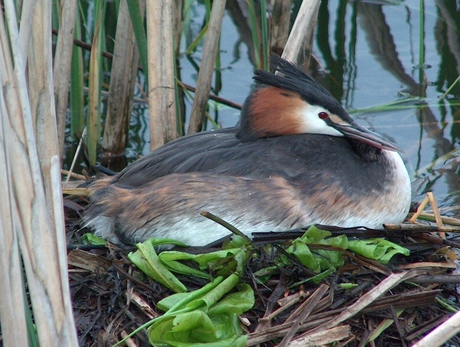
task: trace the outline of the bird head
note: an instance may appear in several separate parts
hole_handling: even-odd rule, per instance
[[[241,125],[237,136],[243,141],[251,141],[259,138],[307,133],[346,137],[357,140],[368,145],[381,149],[402,152],[399,147],[356,123],[329,91],[295,65],[283,59],[276,55],[272,55],[271,60],[275,73],[259,70],[255,70],[254,79],[259,85],[246,100],[242,110]]]

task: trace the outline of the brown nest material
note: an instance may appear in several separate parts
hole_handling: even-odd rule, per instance
[[[325,346],[336,342],[335,346],[410,346],[447,320],[459,306],[459,294],[457,288],[460,278],[455,272],[456,249],[460,247],[455,238],[443,239],[431,233],[436,227],[421,226],[415,230],[393,226],[400,229],[396,232],[380,232],[364,230],[331,230],[335,233],[358,234],[359,238],[383,236],[412,250],[410,257],[395,256],[390,265],[386,266],[348,252],[345,265],[319,285],[304,281],[313,275],[309,270],[294,261],[289,268],[278,268],[277,275],[262,285],[257,282],[253,273],[258,270],[274,264],[274,258],[282,251],[280,247],[265,248],[265,243],[279,244],[285,242],[283,238],[295,237],[299,234],[269,234],[255,239],[255,251],[260,255],[248,262],[243,280],[253,287],[256,298],[255,306],[241,317],[242,328],[249,334],[248,346]],[[69,277],[74,313],[80,346],[111,346],[152,318],[161,315],[162,311],[156,309],[155,304],[172,292],[148,278],[133,266],[126,255],[130,250],[102,247],[89,249],[69,247]],[[78,228],[79,213],[83,207],[77,202],[66,199],[67,233],[69,244],[79,244],[82,231]],[[131,346],[148,346],[147,331],[142,331],[126,342]],[[201,287],[206,283],[200,279],[177,276],[191,291]],[[449,340],[449,345],[460,345],[460,336],[455,336]],[[343,289],[343,283],[353,283],[358,285],[351,289]]]

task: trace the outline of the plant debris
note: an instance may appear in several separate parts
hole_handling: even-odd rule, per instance
[[[413,225],[389,226],[399,231],[328,228],[328,234],[335,238],[345,234],[349,240],[365,240],[372,248],[364,251],[382,254],[377,249],[374,238],[383,238],[410,250],[408,257],[396,251],[386,265],[358,254],[350,249],[341,251],[342,262],[338,261],[335,268],[317,283],[311,280],[324,270],[324,265],[314,264],[310,267],[306,260],[296,256],[292,248],[298,237],[305,237],[305,230],[282,233],[270,233],[255,236],[251,253],[240,277],[241,285],[249,285],[254,293],[255,301],[253,307],[246,312],[238,311],[240,328],[245,332],[246,346],[323,346],[334,343],[338,346],[412,346],[434,329],[448,323],[460,307],[458,288],[460,277],[456,272],[458,245],[455,234],[445,239],[430,232],[439,228],[448,229],[448,226],[429,226],[426,222],[417,229]],[[146,346],[157,337],[147,326],[133,336],[128,335],[153,319],[172,325],[164,311],[169,312],[174,292],[141,272],[130,260],[135,249],[121,249],[109,244],[108,248],[87,246],[69,250],[69,277],[80,346],[112,346],[127,337],[126,344],[132,346]],[[79,214],[85,203],[73,198],[66,206],[67,236],[70,245],[80,244],[86,230],[80,230],[78,224]],[[195,260],[205,253],[220,254],[221,248],[180,249],[178,253],[166,253],[166,259],[176,266],[177,254],[193,269]],[[206,286],[211,280],[205,276],[191,276],[174,272],[177,279],[190,293]],[[337,248],[335,244],[325,244],[318,239],[308,244],[311,253],[326,255]],[[216,268],[220,266],[221,270],[240,267],[223,256],[220,260],[214,258]],[[453,336],[446,345],[460,345],[460,336]],[[196,271],[206,273],[201,265]],[[391,247],[384,242],[383,248]],[[202,266],[209,260],[202,260]],[[456,232],[454,227],[448,232]]]

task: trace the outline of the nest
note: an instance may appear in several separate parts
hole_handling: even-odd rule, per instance
[[[257,281],[253,273],[274,263],[274,258],[282,252],[281,245],[298,236],[298,232],[263,235],[255,238],[253,247],[258,257],[251,257],[247,265],[242,280],[253,287],[256,300],[253,308],[240,317],[240,324],[249,336],[247,346],[325,346],[329,345],[340,346],[411,346],[437,327],[442,326],[459,308],[459,297],[457,286],[460,281],[460,276],[455,274],[458,249],[460,245],[453,236],[446,240],[433,232],[445,231],[458,232],[457,227],[403,224],[389,227],[399,231],[341,230],[331,229],[331,232],[361,238],[383,236],[412,250],[409,257],[395,256],[387,266],[346,251],[346,264],[320,283],[315,284],[308,281],[313,273],[294,260],[290,266],[276,269],[275,275],[262,284]],[[143,275],[126,256],[132,250],[122,249],[109,245],[109,247],[68,247],[69,277],[76,325],[80,346],[111,346],[145,323],[162,314],[155,306],[157,302],[172,294],[170,290]],[[79,214],[84,207],[81,202],[67,199],[66,203],[67,233],[69,244],[80,244],[80,236],[86,231],[78,229]],[[147,332],[143,330],[128,339],[126,343],[131,346],[145,346],[149,345]],[[190,291],[200,288],[207,282],[193,277],[178,276]],[[448,345],[460,345],[460,336],[454,336],[449,340]],[[200,253],[214,249],[199,249]],[[350,283],[354,283],[353,287],[346,287]]]

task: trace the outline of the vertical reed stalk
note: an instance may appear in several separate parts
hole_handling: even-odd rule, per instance
[[[52,207],[51,200],[53,188],[50,181],[50,158],[55,155],[59,154],[56,119],[53,80],[52,53],[51,38],[49,34],[51,31],[51,3],[46,1],[46,4],[37,3],[33,17],[30,44],[28,54],[28,64],[29,76],[34,76],[28,80],[32,117],[35,121],[35,128],[39,159],[46,192],[45,196],[47,205]],[[54,210],[50,209],[51,216],[54,216]]]
[[[259,27],[257,24],[257,18],[255,4],[254,0],[247,0],[248,11],[249,25],[251,29],[253,48],[254,46],[254,50],[255,66],[260,69],[262,65],[261,56],[261,52],[259,32],[260,32]]]
[[[122,0],[119,7],[115,41],[114,56],[112,63],[112,69],[110,82],[108,104],[102,143],[102,148],[106,156],[118,156],[124,154],[129,127],[135,83],[137,79],[137,74],[139,54],[135,44],[135,38],[127,3],[126,0]],[[145,13],[145,2],[142,0],[141,9],[141,14]],[[141,15],[141,25],[143,17]]]
[[[71,72],[70,81],[71,85],[70,92],[70,101],[71,123],[71,135],[79,138],[81,137],[85,126],[84,111],[84,68],[82,50],[80,47],[74,45],[72,53]],[[81,23],[80,16],[77,14],[75,22],[75,29],[74,38],[81,41]]]
[[[32,21],[17,20],[14,0],[5,0],[5,16],[7,21],[8,33],[3,26],[3,16],[0,30],[2,49],[0,57],[2,92],[0,96],[0,102],[3,142],[6,155],[0,155],[3,161],[0,165],[6,169],[6,179],[1,189],[7,191],[9,200],[1,210],[2,225],[6,224],[8,230],[12,227],[14,234],[9,233],[2,238],[8,242],[5,246],[6,255],[11,256],[11,268],[2,268],[2,273],[9,275],[21,294],[4,297],[12,290],[2,291],[0,301],[15,300],[11,306],[24,308],[21,284],[16,279],[23,274],[18,266],[16,248],[10,243],[18,239],[32,305],[34,320],[40,344],[44,346],[78,346],[71,307],[67,273],[66,247],[64,237],[61,185],[55,181],[59,165],[53,91],[51,58],[51,2],[39,0],[33,8]],[[8,307],[2,305],[2,324],[8,325],[5,320],[23,320],[24,313],[4,312]],[[29,74],[25,69],[25,59],[22,55],[22,51],[25,46],[29,51]],[[18,30],[18,21],[22,33],[32,33],[32,37],[20,36]],[[18,341],[15,341],[5,347],[18,346]],[[20,339],[19,345],[29,345]],[[26,27],[33,25],[33,31]],[[11,46],[11,53],[5,46]],[[25,76],[32,76],[28,81]],[[2,259],[2,267],[6,263]],[[43,131],[49,126],[48,132]],[[34,111],[36,118],[31,115]],[[15,275],[10,272],[16,270]]]
[[[13,104],[15,108],[8,110],[3,95],[10,93],[7,89],[12,89],[6,85],[11,82],[5,72],[11,74],[13,69],[10,60],[0,59],[0,81],[2,88],[0,95],[0,164],[3,168],[0,172],[0,195],[2,199],[0,206],[0,271],[3,275],[0,284],[0,315],[2,331],[9,333],[2,336],[2,342],[4,346],[29,346],[26,333],[27,329],[25,313],[26,309],[24,297],[25,289],[23,283],[23,274],[19,251],[17,235],[15,233],[13,219],[15,209],[12,188],[12,174],[10,164],[7,131],[10,127],[5,124],[8,120],[7,113],[12,112],[20,112],[17,105]],[[3,16],[0,17],[0,57],[11,57]]]
[[[296,62],[302,45],[305,43],[310,46],[313,39],[313,34],[316,27],[319,8],[320,0],[304,0],[299,10],[291,32],[282,55],[282,57],[292,62]]]
[[[292,5],[292,0],[282,0],[274,2],[272,16],[270,20],[270,34],[271,50],[275,52],[280,55],[284,48],[286,44],[289,32],[290,26],[291,9]]]
[[[145,8],[145,0],[128,0],[127,2],[128,8],[130,15],[134,33],[136,37],[136,41],[139,53],[140,60],[145,75],[148,76],[148,55],[147,40],[143,23]]]
[[[147,8],[148,58],[149,56],[148,67],[149,103],[150,117],[150,149],[153,150],[172,140],[177,137],[177,122],[176,117],[174,67],[173,42],[173,31],[172,0],[165,1],[147,1]]]
[[[420,30],[419,40],[419,64],[418,62],[419,68],[419,81],[418,81],[421,86],[425,85],[425,74],[424,70],[425,60],[425,45],[424,41],[425,37],[425,21],[424,0],[420,0],[420,13],[419,11],[420,17],[420,25],[419,32]]]
[[[269,70],[269,53],[268,48],[269,50],[268,37],[269,37],[268,32],[267,10],[266,5],[266,0],[262,0],[260,3],[261,32],[262,40],[262,58],[261,56],[262,69]]]
[[[210,90],[219,41],[223,17],[225,9],[225,0],[213,1],[213,4],[211,14],[205,41],[200,69],[198,76],[197,85],[188,131],[189,134],[195,133],[201,131],[205,120],[206,108]]]
[[[87,124],[87,142],[88,158],[90,165],[94,166],[97,158],[97,146],[99,142],[101,134],[101,100],[102,78],[102,60],[103,26],[103,20],[105,12],[105,0],[96,0],[94,6],[94,13],[95,23],[92,47],[90,59],[89,80],[89,112]]]
[[[54,66],[54,85],[55,105],[57,121],[57,130],[59,155],[62,162],[64,147],[66,119],[67,115],[70,75],[72,59],[72,51],[75,26],[75,21],[77,6],[77,0],[69,0],[61,2],[60,10],[57,14],[60,19],[60,23],[55,55]]]

